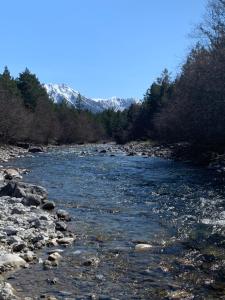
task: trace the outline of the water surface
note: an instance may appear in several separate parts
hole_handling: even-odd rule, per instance
[[[78,236],[74,245],[66,249],[59,267],[45,272],[40,263],[28,269],[17,272],[15,279],[10,280],[17,289],[19,295],[33,297],[45,294],[53,295],[60,299],[109,299],[113,298],[122,299],[224,299],[225,289],[224,277],[225,273],[225,210],[224,185],[213,172],[186,164],[157,158],[147,158],[140,156],[127,156],[114,146],[106,146],[87,145],[72,147],[58,148],[30,157],[25,157],[12,163],[16,166],[27,168],[31,171],[24,180],[45,186],[49,193],[49,199],[53,200],[62,208],[70,211],[73,218],[70,226]],[[134,252],[136,243],[150,243],[153,247],[149,252]],[[51,285],[48,280],[57,277],[57,284]],[[111,148],[105,153],[98,153],[102,147]],[[87,261],[93,261],[90,266]]]

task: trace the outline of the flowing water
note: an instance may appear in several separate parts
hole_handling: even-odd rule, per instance
[[[186,164],[157,158],[147,158],[140,156],[127,156],[115,146],[105,153],[99,153],[99,149],[109,146],[86,145],[73,147],[58,148],[30,157],[21,158],[13,163],[15,166],[28,168],[31,172],[24,179],[46,187],[49,193],[49,199],[54,200],[58,206],[69,211],[73,218],[70,225],[77,235],[74,245],[64,249],[63,259],[60,263],[59,267],[44,271],[41,264],[36,264],[27,269],[18,271],[9,281],[18,289],[18,295],[34,297],[44,294],[53,295],[59,299],[225,299],[225,194],[224,185],[213,172]],[[134,251],[137,243],[147,243],[153,245],[149,251],[141,252]],[[57,278],[56,284],[51,284],[52,278]]]

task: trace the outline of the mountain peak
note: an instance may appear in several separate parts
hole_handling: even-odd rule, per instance
[[[125,109],[129,108],[130,105],[136,103],[141,103],[141,100],[136,98],[120,98],[115,96],[108,99],[96,98],[88,98],[81,95],[81,104],[82,108],[91,111],[95,113],[103,111],[107,109],[113,109],[116,111],[122,111]],[[78,106],[78,98],[79,92],[73,89],[64,83],[60,84],[55,84],[49,83],[51,84],[43,84],[46,90],[49,95],[54,101],[55,103],[59,103],[63,101],[63,100],[76,107]]]

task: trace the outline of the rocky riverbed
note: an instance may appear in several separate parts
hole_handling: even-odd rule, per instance
[[[48,200],[48,193],[43,187],[28,183],[22,182],[23,173],[28,171],[24,169],[2,168],[0,170],[0,271],[1,275],[0,286],[0,299],[20,299],[16,296],[16,292],[10,284],[5,281],[6,275],[20,268],[27,268],[34,263],[41,263],[44,269],[53,268],[58,265],[61,258],[60,250],[55,248],[60,246],[63,247],[73,243],[75,237],[73,233],[68,230],[68,224],[70,217],[66,211],[55,208],[55,203]],[[0,156],[2,161],[5,162],[11,158],[19,157],[28,151],[18,147],[6,147],[2,146],[0,149]],[[49,251],[48,255],[43,262],[39,257],[40,250],[44,247],[54,247],[54,249]]]
[[[70,217],[66,211],[57,209],[54,202],[48,200],[48,195],[46,190],[40,186],[23,182],[23,175],[30,171],[23,168],[11,167],[5,166],[10,159],[22,157],[33,153],[42,151],[42,147],[29,147],[28,149],[12,146],[0,146],[0,159],[4,165],[0,169],[0,271],[1,275],[0,288],[0,299],[21,299],[16,296],[17,292],[13,288],[5,279],[19,268],[31,268],[33,263],[44,269],[53,269],[60,263],[62,252],[62,247],[67,246],[73,242],[75,238],[74,234],[68,230],[68,224]],[[188,154],[188,146],[183,145],[158,145],[145,142],[135,142],[124,145],[117,145],[113,143],[101,145],[82,147],[78,157],[88,157],[94,155],[99,155],[114,156],[120,155],[125,156],[160,157],[166,159],[183,159],[191,162],[190,155],[182,155],[176,150],[181,148],[184,153]],[[215,169],[219,172],[223,172],[224,164],[225,159],[223,155],[215,154],[209,161],[208,166]],[[45,247],[47,255],[43,257],[41,249]],[[56,299],[48,295],[45,299]],[[53,285],[56,279],[52,278]],[[144,247],[150,247],[150,245],[144,245]],[[66,150],[70,147],[64,146]]]

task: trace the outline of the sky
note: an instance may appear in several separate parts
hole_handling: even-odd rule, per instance
[[[150,85],[161,73],[164,68],[169,69],[174,76],[177,72],[194,41],[189,36],[196,24],[201,21],[205,10],[206,0],[39,0],[35,1],[27,0],[0,0],[1,15],[0,20],[0,67],[2,71],[6,64],[14,78],[27,67],[32,72],[36,74],[42,83],[63,83],[67,84],[87,97],[99,98],[107,98],[112,96],[125,97],[136,97],[141,98]]]

